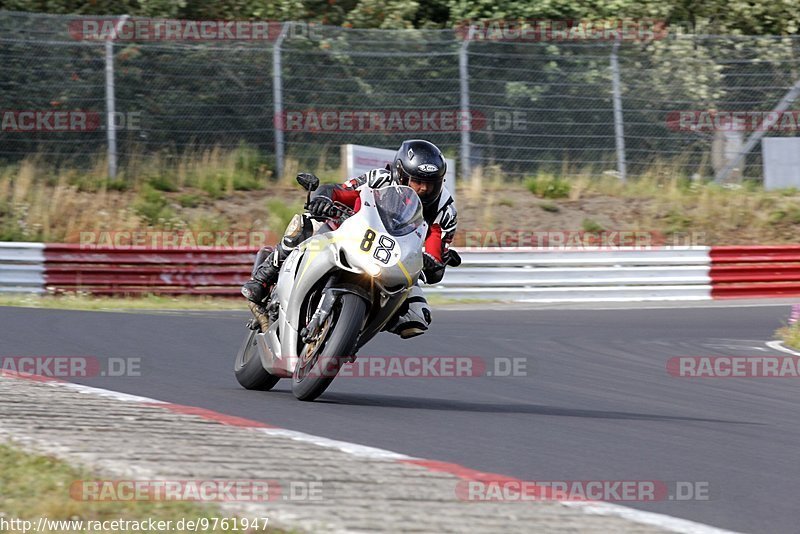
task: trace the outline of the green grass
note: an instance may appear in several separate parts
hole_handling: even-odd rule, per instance
[[[31,520],[35,526],[40,517],[52,520],[106,521],[120,519],[131,521],[146,521],[151,518],[155,521],[177,521],[184,518],[188,520],[222,518],[232,516],[216,507],[177,501],[119,501],[91,502],[76,500],[70,497],[70,485],[77,481],[98,479],[96,475],[87,469],[77,468],[52,457],[25,452],[14,446],[0,443],[0,513],[6,520],[15,519]],[[217,528],[203,532],[234,532]],[[258,532],[281,532],[272,528]],[[68,532],[86,532],[86,530],[71,530]],[[132,532],[124,529],[116,532]],[[174,529],[169,532],[183,532]]]
[[[178,196],[177,200],[181,207],[188,208],[194,208],[199,206],[203,204],[203,200],[201,196],[197,194],[191,193],[185,193]]]
[[[560,212],[560,208],[557,204],[550,202],[542,202],[538,205],[543,211],[551,213],[556,213]]]
[[[581,225],[583,231],[593,233],[598,233],[604,231],[604,227],[595,221],[589,218],[583,218]]]
[[[272,199],[267,202],[267,207],[269,211],[269,229],[277,235],[282,236],[293,216],[303,210],[304,201],[289,203],[282,200]]]
[[[777,337],[788,347],[796,350],[800,350],[800,321],[791,325],[788,325],[780,329],[776,333]]]
[[[167,198],[162,192],[149,185],[145,185],[141,190],[139,195],[133,206],[134,211],[143,218],[147,224],[152,225],[167,223],[175,218],[175,214],[170,206]]]
[[[564,179],[554,176],[542,175],[528,178],[525,183],[527,189],[537,197],[551,199],[566,198],[570,196],[571,187],[571,183]]]
[[[783,223],[794,224],[800,224],[800,206],[793,205],[795,206],[788,206],[770,212],[769,217],[770,222],[777,224]]]
[[[669,211],[665,220],[667,227],[667,232],[672,233],[683,232],[689,230],[693,225],[693,219],[677,208]]]
[[[163,175],[160,175],[149,178],[147,183],[154,189],[165,192],[175,192],[179,190],[179,187],[171,177]]]

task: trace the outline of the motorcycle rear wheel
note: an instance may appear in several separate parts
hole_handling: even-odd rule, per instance
[[[256,337],[258,330],[249,330],[235,358],[234,371],[236,378],[240,385],[246,389],[253,390],[263,390],[267,391],[271,389],[276,385],[280,378],[272,374],[265,370],[261,362],[258,352]]]

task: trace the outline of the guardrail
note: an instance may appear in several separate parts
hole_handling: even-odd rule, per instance
[[[426,292],[456,298],[507,300],[527,302],[665,300],[702,300],[711,299],[708,247],[679,247],[647,250],[620,247],[616,249],[601,248],[591,249],[524,249],[509,251],[498,249],[465,249],[462,254],[463,265],[456,269],[448,269],[442,284],[426,289]]]
[[[679,300],[700,300],[724,298],[800,297],[800,246],[763,246],[759,247],[679,247],[645,250],[633,248],[601,249],[462,249],[462,267],[449,269],[441,284],[426,287],[426,292],[454,298],[505,300],[533,302]],[[0,292],[27,292],[31,293],[83,291],[100,295],[125,294],[194,294],[238,297],[240,285],[248,278],[256,250],[245,248],[150,249],[146,248],[88,248],[70,244],[0,243]]]
[[[123,249],[108,247],[86,248],[79,245],[57,244],[47,246],[44,251],[45,275],[45,287],[51,291],[86,291],[97,295],[154,293],[163,294],[196,294],[226,296],[238,296],[240,286],[249,278],[256,251],[249,248],[216,248],[208,247],[185,250],[172,248],[152,249],[131,247]]]
[[[0,247],[0,293],[40,293],[44,292],[44,252],[45,245],[41,243],[9,243],[1,242]]]
[[[733,247],[714,247],[709,254],[711,258],[712,297],[717,299],[734,298],[756,298],[791,297],[800,295],[800,246],[763,246]]]

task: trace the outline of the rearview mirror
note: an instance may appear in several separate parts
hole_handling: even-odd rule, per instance
[[[316,190],[319,186],[319,178],[311,173],[299,173],[296,178],[298,183],[305,189],[310,192]]]

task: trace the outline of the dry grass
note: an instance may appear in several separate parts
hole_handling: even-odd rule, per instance
[[[160,154],[131,157],[114,182],[106,177],[106,161],[99,157],[87,171],[50,167],[44,158],[33,157],[0,169],[0,241],[77,242],[80,232],[142,230],[244,231],[269,229],[280,233],[291,215],[301,208],[304,196],[292,177],[301,167],[296,159],[287,158],[285,176],[273,181],[270,165],[258,151],[244,146],[228,152],[217,148],[187,152],[178,157]],[[724,186],[667,176],[666,167],[656,165],[645,177],[622,184],[614,175],[572,171],[567,179],[545,172],[520,183],[510,183],[499,167],[477,169],[471,181],[458,187],[461,229],[488,229],[512,226],[523,230],[538,230],[541,218],[548,229],[580,228],[584,218],[594,220],[606,228],[657,231],[665,234],[703,232],[708,244],[762,244],[795,242],[800,232],[800,193],[793,190],[766,192],[756,185]],[[341,181],[340,170],[329,168],[324,153],[319,157],[317,173],[324,182]]]
[[[91,200],[80,194],[86,176],[79,176],[73,171],[66,171],[57,174],[45,168],[38,160],[26,160],[18,165],[5,168],[0,174],[0,240],[64,241],[82,231],[95,229],[111,223],[117,228],[138,226],[138,219],[119,193],[112,192],[105,186],[98,187],[93,193]]]
[[[768,192],[753,182],[733,185],[724,185],[669,176],[664,165],[657,165],[643,177],[623,183],[614,174],[572,173],[566,180],[550,173],[542,173],[518,183],[496,180],[499,169],[477,169],[470,183],[461,186],[459,203],[461,227],[475,229],[510,228],[528,230],[580,229],[585,218],[596,219],[609,229],[654,231],[667,236],[693,233],[704,236],[702,244],[713,245],[736,244],[769,244],[796,243],[800,234],[800,192],[792,189]],[[507,198],[513,198],[513,209],[503,209]]]
[[[137,297],[104,297],[81,293],[67,293],[56,295],[15,294],[0,294],[0,306],[6,306],[30,308],[61,309],[113,312],[148,311],[228,311],[240,311],[247,312],[248,308],[243,297],[175,296],[148,295]],[[488,300],[472,299],[458,299],[431,294],[426,297],[432,306],[442,306],[497,302]]]
[[[170,296],[148,295],[137,297],[109,297],[95,296],[84,293],[67,293],[56,295],[16,294],[0,294],[0,306],[7,306],[31,308],[63,309],[122,312],[134,310],[234,310],[247,311],[246,300],[238,297],[224,298],[205,296]]]

